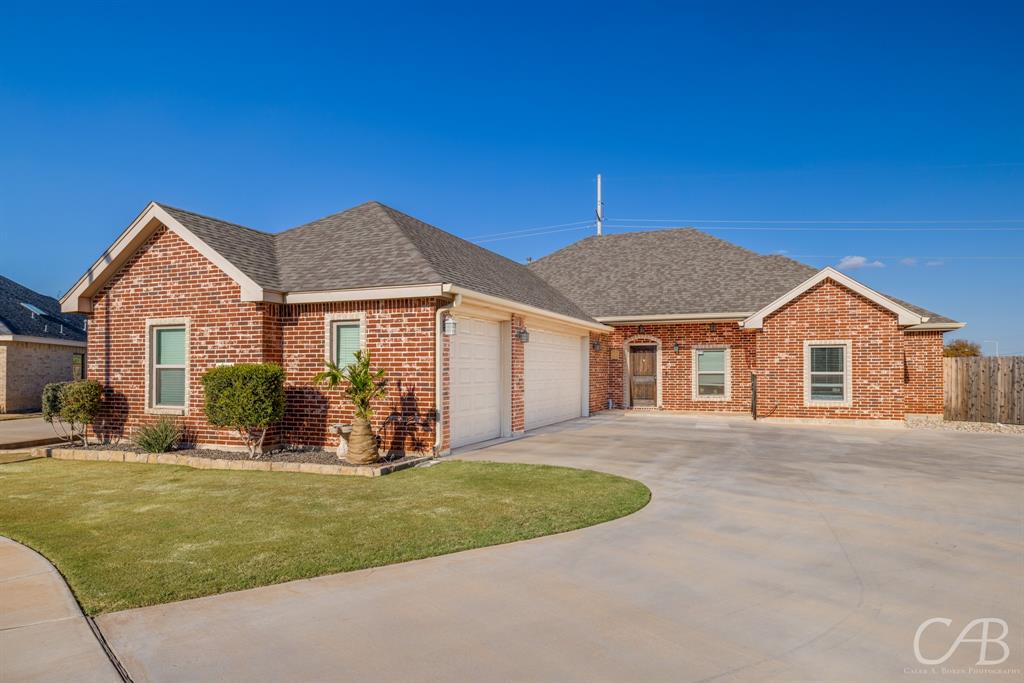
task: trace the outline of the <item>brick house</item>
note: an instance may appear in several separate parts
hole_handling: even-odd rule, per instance
[[[759,255],[693,230],[591,237],[525,267],[374,201],[280,233],[270,234],[152,202],[62,299],[63,309],[91,316],[87,375],[105,384],[104,411],[96,427],[98,436],[117,439],[156,415],[173,414],[187,427],[194,443],[231,448],[240,444],[235,434],[209,426],[203,418],[200,376],[218,364],[271,361],[286,368],[287,417],[270,437],[270,443],[328,446],[338,443],[334,427],[352,418],[342,394],[314,387],[310,381],[327,359],[346,363],[355,349],[364,348],[389,375],[390,396],[378,407],[374,425],[389,450],[442,452],[614,407],[698,411],[751,412],[752,375],[757,377],[757,410],[770,418],[901,420],[909,413],[942,413],[942,333],[963,325],[883,295],[830,268],[819,272],[784,257]]]
[[[82,316],[63,313],[57,300],[29,289],[0,275],[0,413],[27,412],[40,410],[42,389],[46,384],[83,378],[86,340],[85,320]]]

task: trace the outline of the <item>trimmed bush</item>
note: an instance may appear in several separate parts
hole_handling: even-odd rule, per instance
[[[103,390],[99,382],[87,379],[64,383],[47,384],[44,388],[42,396],[43,416],[46,421],[60,430],[65,438],[73,443],[76,436],[80,437],[84,445],[88,445],[86,428],[94,422],[100,410]]]
[[[66,382],[54,383],[46,384],[43,389],[41,398],[43,419],[52,425],[55,420],[60,420],[61,400],[61,394]]]
[[[133,440],[137,447],[148,453],[163,453],[174,449],[182,437],[183,431],[174,419],[168,416],[164,416],[153,422],[139,426]]]
[[[279,365],[267,363],[263,364],[243,364],[213,368],[204,373],[202,380],[205,395],[204,410],[207,419],[212,425],[235,429],[245,442],[251,457],[256,457],[257,450],[261,448],[268,428],[283,419],[285,407],[284,380],[284,371]]]

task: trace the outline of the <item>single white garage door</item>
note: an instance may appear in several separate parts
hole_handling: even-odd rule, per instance
[[[452,448],[499,437],[501,432],[501,328],[500,323],[470,318],[457,318],[457,332],[452,338],[450,388],[451,393],[450,414],[451,444]]]
[[[582,337],[559,334],[535,329],[530,331],[530,340],[525,345],[524,361],[525,365],[525,428],[530,429],[582,416]]]

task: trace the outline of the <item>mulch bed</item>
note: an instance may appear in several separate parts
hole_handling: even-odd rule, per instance
[[[332,465],[353,465],[347,461],[339,460],[335,452],[312,448],[282,448],[266,452],[253,459],[246,452],[185,448],[168,451],[174,455],[226,460],[252,460],[263,462],[309,463]],[[130,443],[91,444],[87,447],[75,446],[76,449],[83,450],[140,452],[137,447]],[[381,460],[369,466],[379,466],[383,464],[398,464],[407,460],[422,457],[418,455],[407,456],[382,456]]]

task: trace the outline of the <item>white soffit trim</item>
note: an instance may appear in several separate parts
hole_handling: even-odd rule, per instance
[[[265,297],[263,288],[185,227],[155,202],[150,202],[142,212],[60,300],[62,312],[91,312],[90,298],[153,232],[162,224],[180,237],[234,280],[241,287],[241,301],[263,301]]]
[[[546,318],[566,323],[574,327],[603,332],[610,332],[614,329],[598,322],[590,322],[570,316],[553,312],[541,308],[478,292],[458,286],[445,284],[444,291],[463,295],[466,305],[473,303],[526,314],[542,318]]]
[[[85,348],[88,344],[84,341],[70,340],[64,340],[56,338],[31,336],[27,335],[9,335],[0,335],[0,342],[21,342],[62,346],[69,346]]]
[[[907,327],[904,331],[949,331],[961,329],[966,326],[966,323],[960,322],[929,322]]]
[[[595,318],[601,322],[610,324],[621,323],[646,322],[664,322],[687,321],[692,322],[711,321],[715,322],[724,321],[742,321],[753,314],[749,311],[744,312],[722,312],[700,313],[670,314],[644,315],[618,316],[607,316]]]
[[[830,267],[826,267],[791,290],[741,322],[741,327],[752,329],[759,329],[763,327],[764,319],[771,314],[813,287],[826,279],[830,279],[877,304],[891,311],[897,315],[899,325],[904,326],[916,325],[926,322],[927,319],[844,274]]]
[[[290,304],[371,300],[402,299],[426,297],[441,297],[444,292],[442,283],[430,284],[401,287],[385,287],[322,291],[299,292],[285,293],[283,297],[283,303]]]

